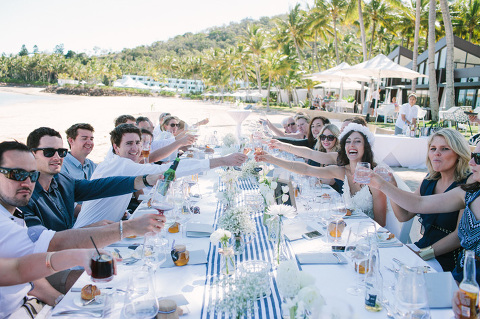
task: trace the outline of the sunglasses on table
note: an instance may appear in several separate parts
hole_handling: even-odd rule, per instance
[[[474,159],[474,160],[477,165],[480,165],[480,153],[476,153],[472,152],[471,154],[471,158]]]
[[[38,180],[39,176],[40,173],[37,171],[29,172],[23,169],[13,168],[8,168],[0,167],[0,173],[4,175],[5,175],[5,177],[11,180],[18,181],[25,181],[29,176],[31,181],[31,182],[35,182]]]
[[[337,138],[333,135],[327,135],[321,134],[320,136],[320,140],[323,141],[326,139],[326,140],[330,141],[334,141],[335,138]]]
[[[172,123],[168,125],[173,128],[174,127],[180,127],[180,124],[176,124]]]
[[[296,125],[296,123],[294,122],[290,123],[288,123],[287,126],[288,127]]]
[[[56,154],[54,153],[58,153],[59,157],[63,158],[67,155],[68,151],[68,149],[62,148],[54,149],[56,148],[33,148],[30,150],[35,151],[43,150],[43,155],[48,158],[52,157]]]

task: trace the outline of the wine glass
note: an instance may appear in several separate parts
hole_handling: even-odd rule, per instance
[[[160,215],[166,216],[165,229],[168,229],[175,221],[175,215],[173,211],[174,205],[172,195],[172,188],[173,182],[169,182],[161,180],[158,180],[153,190],[152,196],[150,202],[150,206],[158,211]]]
[[[346,255],[351,259],[357,274],[356,286],[347,288],[347,292],[353,295],[359,295],[362,291],[360,273],[366,273],[368,270],[368,265],[367,261],[369,257],[371,248],[370,239],[371,236],[376,236],[375,229],[375,225],[373,221],[369,221],[365,222],[360,222],[357,224],[350,227],[345,250]]]
[[[403,265],[399,272],[397,283],[395,289],[395,318],[430,318],[430,311],[429,309],[423,267],[410,267]]]
[[[136,318],[134,319],[154,318],[158,312],[159,307],[154,286],[154,277],[150,271],[135,269],[130,275],[128,281],[127,289],[125,295],[123,311],[123,318]]]
[[[168,251],[168,242],[165,238],[161,238],[157,233],[153,232],[149,232],[145,234],[143,248],[143,259],[146,265],[152,269],[155,275],[156,270],[160,265],[164,263],[167,257]]]

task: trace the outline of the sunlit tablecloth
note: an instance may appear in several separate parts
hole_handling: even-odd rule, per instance
[[[426,168],[427,144],[427,137],[414,138],[397,135],[393,135],[375,134],[375,141],[373,149],[375,157],[375,159],[378,163],[383,162],[388,165],[393,167],[397,166],[406,167],[413,169],[424,169]]]

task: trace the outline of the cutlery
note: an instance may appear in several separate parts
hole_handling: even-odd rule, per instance
[[[396,258],[394,258],[391,260],[401,267],[402,265],[403,267],[404,263],[398,259]]]
[[[118,248],[114,248],[114,250],[118,255],[120,259],[124,259],[123,258]]]
[[[337,259],[338,263],[342,263],[342,261],[338,255],[337,253],[333,253],[333,257],[334,255],[336,259]]]
[[[81,292],[81,289],[83,288],[71,288],[71,292]],[[108,289],[115,289],[114,287],[100,287],[101,290]],[[118,289],[118,287],[116,290],[120,292],[124,292],[126,291],[122,289]]]
[[[142,259],[131,257],[130,258],[124,259],[123,262],[124,265],[131,265],[137,262]]]
[[[96,295],[95,297],[89,300],[83,302],[83,306],[86,306],[95,302],[98,302],[96,298]]]
[[[92,310],[88,311],[82,310],[66,310],[68,311],[63,311],[52,314],[53,317],[58,316],[66,316],[73,315],[77,316],[94,317],[98,318],[102,317],[103,311],[104,310]]]

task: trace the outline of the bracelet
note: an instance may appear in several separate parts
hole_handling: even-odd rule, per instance
[[[51,258],[55,252],[48,252],[46,256],[46,262],[45,260],[46,266],[46,267],[54,272],[56,272],[56,271],[53,267],[51,262]]]
[[[121,220],[120,219],[119,224],[120,240],[123,240],[124,239],[123,230],[123,221]]]
[[[65,295],[64,294],[60,294],[55,300],[54,303],[54,307],[60,303],[60,302],[64,297]]]
[[[418,253],[420,257],[424,260],[429,260],[435,258],[434,250],[432,246],[428,246],[428,247],[421,249],[420,249],[419,253]]]
[[[149,184],[147,180],[147,178],[148,174],[144,175],[143,175],[142,179],[145,186],[148,187],[153,187],[153,185]]]

